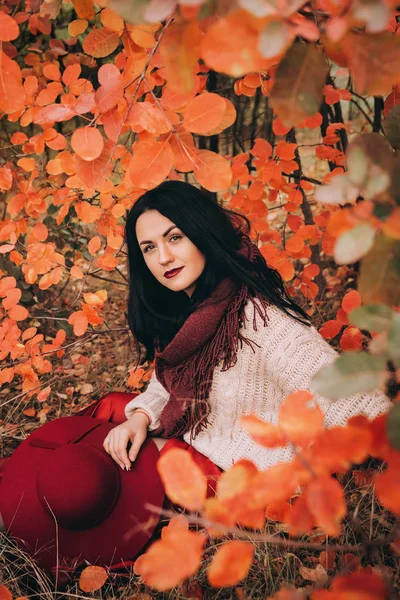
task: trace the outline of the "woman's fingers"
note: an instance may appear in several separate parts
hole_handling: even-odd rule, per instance
[[[109,453],[115,462],[123,469],[126,467],[128,469],[130,468],[130,464],[127,453],[127,448],[128,436],[122,432],[114,429],[108,434],[104,441],[103,446],[107,453]]]
[[[146,438],[146,434],[144,433],[140,432],[136,433],[133,439],[131,437],[132,445],[129,452],[129,460],[133,462],[136,458],[142,445]]]

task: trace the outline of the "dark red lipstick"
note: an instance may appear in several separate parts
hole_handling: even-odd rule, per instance
[[[166,278],[170,278],[178,274],[184,267],[182,267],[180,268],[171,270],[166,272],[164,275]]]

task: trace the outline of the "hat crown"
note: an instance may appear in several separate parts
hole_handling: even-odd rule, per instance
[[[102,450],[88,444],[80,443],[63,445],[49,453],[49,458],[41,467],[37,475],[36,485],[38,498],[43,507],[52,518],[56,520],[58,525],[64,529],[75,530],[88,529],[97,525],[106,519],[113,510],[119,498],[121,482],[118,467],[111,458]]]

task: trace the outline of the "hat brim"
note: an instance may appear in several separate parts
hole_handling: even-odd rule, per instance
[[[159,516],[155,515],[144,507],[147,503],[162,507],[164,499],[164,488],[156,468],[159,452],[155,442],[149,438],[144,442],[130,471],[120,469],[121,485],[119,497],[112,513],[97,526],[77,531],[61,528],[55,518],[44,509],[37,496],[36,481],[40,466],[48,457],[51,449],[31,445],[32,440],[43,439],[66,443],[84,434],[84,442],[102,449],[104,439],[115,425],[89,417],[61,417],[46,424],[31,434],[17,449],[7,463],[3,476],[0,499],[0,511],[8,531],[37,562],[42,568],[51,569],[57,566],[72,566],[87,561],[92,564],[109,565],[133,559],[147,543],[159,520]]]

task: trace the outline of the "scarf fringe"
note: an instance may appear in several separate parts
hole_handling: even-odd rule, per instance
[[[180,413],[177,417],[172,428],[166,429],[163,435],[170,437],[180,436],[189,431],[191,440],[209,425],[210,406],[208,400],[216,365],[223,359],[222,371],[226,371],[237,363],[237,352],[240,344],[241,349],[245,342],[255,352],[254,346],[260,347],[257,343],[241,334],[239,330],[243,323],[245,306],[249,299],[253,304],[253,330],[257,331],[257,324],[256,309],[266,327],[268,320],[266,309],[270,303],[263,297],[256,296],[262,307],[257,304],[254,297],[250,294],[247,285],[242,285],[232,300],[220,324],[216,333],[201,349],[174,367],[170,367],[171,379],[171,389],[194,389],[195,398],[182,398],[175,394],[174,401],[178,403]],[[256,245],[247,241],[250,261],[255,262],[263,258]]]

